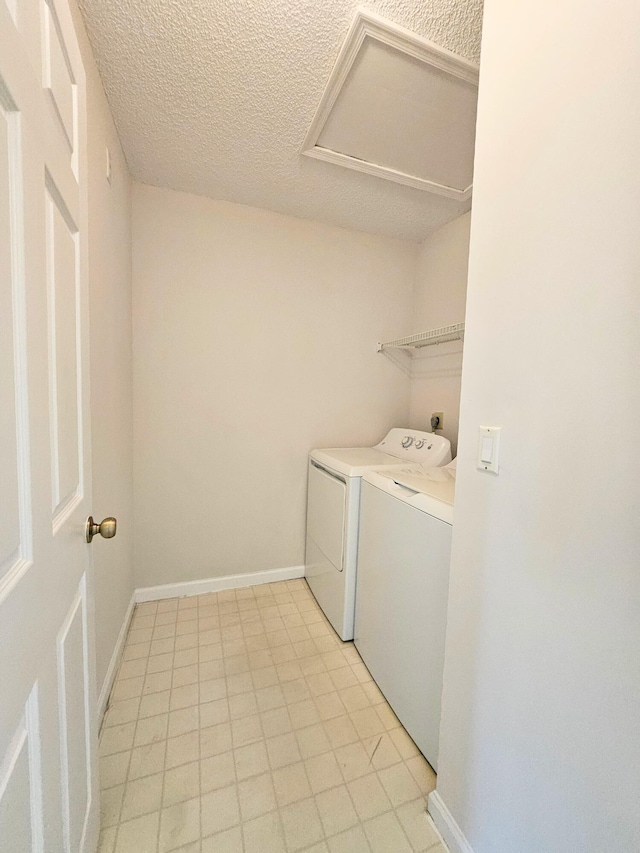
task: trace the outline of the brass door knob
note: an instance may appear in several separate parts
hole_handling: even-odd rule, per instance
[[[116,535],[117,527],[117,522],[115,517],[107,517],[100,523],[95,523],[93,517],[89,516],[86,523],[86,542],[91,543],[94,536],[99,534],[106,539],[112,538]]]

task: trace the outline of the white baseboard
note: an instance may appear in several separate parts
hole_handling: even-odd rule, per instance
[[[128,606],[109,664],[98,699],[98,718],[100,726],[106,709],[108,700],[119,665],[136,601],[134,591]]]
[[[437,790],[435,790],[428,796],[428,811],[451,853],[474,853],[471,847]]]
[[[291,567],[261,571],[257,572],[210,578],[180,583],[167,584],[136,589],[134,594],[136,603],[159,600],[169,598],[198,595],[230,589],[242,588],[304,577],[305,566],[301,565]]]

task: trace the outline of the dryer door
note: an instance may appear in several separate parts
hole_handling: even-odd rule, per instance
[[[337,571],[343,571],[346,501],[346,482],[338,475],[328,471],[312,462],[309,468],[307,535]]]

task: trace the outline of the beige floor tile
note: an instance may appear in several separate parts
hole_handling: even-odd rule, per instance
[[[226,698],[217,700],[199,705],[200,725],[205,728],[228,721],[230,719],[228,702]]]
[[[383,724],[386,730],[390,732],[401,726],[401,723],[387,702],[385,702],[375,706],[375,709]]]
[[[303,762],[299,762],[278,769],[273,771],[272,776],[278,804],[281,808],[290,804],[310,797],[312,793]]]
[[[436,774],[428,763],[420,753],[412,758],[407,759],[405,763],[416,781],[421,791],[425,796],[435,790],[436,784]]]
[[[197,649],[191,649],[192,652],[197,654],[200,663],[204,663],[214,661],[220,661],[223,659],[222,652],[222,647],[220,643],[215,644],[210,644],[201,646]]]
[[[265,738],[271,737],[289,732],[293,730],[292,722],[288,708],[286,706],[265,712],[260,715],[263,730]]]
[[[392,730],[388,733],[391,739],[401,756],[405,761],[410,758],[419,754],[419,751],[413,741],[407,733],[401,726]]]
[[[287,849],[285,845],[282,823],[278,812],[272,812],[255,819],[245,822],[242,827],[245,853],[286,853]]]
[[[262,726],[260,716],[256,714],[251,716],[246,716],[239,719],[232,720],[231,724],[233,745],[236,748],[249,744],[262,739],[263,735]]]
[[[348,712],[352,713],[370,706],[369,700],[361,684],[357,684],[339,691],[339,695]]]
[[[207,758],[227,751],[232,748],[232,732],[230,723],[221,723],[217,725],[201,729],[200,734],[200,754],[202,758]]]
[[[266,687],[256,690],[256,696],[258,708],[261,713],[283,706],[287,704],[285,698],[281,684],[277,684]]]
[[[255,691],[254,690],[253,680],[250,672],[247,672],[227,677],[227,688],[228,696],[231,697],[240,694],[244,694]]]
[[[148,657],[150,653],[150,649],[151,643],[147,642],[133,645],[126,645],[123,654],[123,661],[129,661]]]
[[[106,715],[105,726],[109,727],[121,725],[125,723],[137,720],[140,701],[139,697],[132,698],[111,702]]]
[[[331,750],[331,745],[322,724],[318,724],[302,729],[296,730],[296,736],[300,753],[303,759],[307,759],[317,755],[322,754]]]
[[[287,846],[292,853],[321,840],[323,836],[323,830],[315,800],[311,798],[283,808],[280,812]]]
[[[134,744],[136,747],[159,742],[167,738],[168,714],[162,714],[155,716],[138,720],[135,733]]]
[[[254,692],[244,693],[228,697],[230,716],[232,720],[239,719],[248,716],[257,714],[258,710],[258,704]]]
[[[309,699],[301,702],[295,703],[288,706],[290,718],[294,729],[304,728],[317,723],[321,721],[319,713],[313,700]]]
[[[260,741],[234,750],[237,776],[239,781],[262,773],[269,769],[269,765],[265,743]]]
[[[294,732],[291,732],[270,738],[266,742],[267,751],[271,768],[275,769],[300,761],[301,757]]]
[[[369,756],[362,743],[358,741],[335,750],[335,756],[342,773],[345,781],[347,782],[371,772],[371,768]]]
[[[131,678],[118,678],[114,686],[110,699],[115,702],[133,698],[137,698],[141,696],[145,681],[145,676],[140,676]]]
[[[170,689],[172,685],[172,673],[169,669],[166,671],[147,674],[144,682],[143,693],[145,695],[156,693]],[[175,680],[175,674],[174,672],[173,677]]]
[[[247,821],[273,810],[277,807],[275,792],[271,773],[267,772],[260,775],[249,778],[238,783],[238,794],[242,820]]]
[[[167,770],[164,775],[163,807],[171,806],[183,801],[199,797],[201,792],[200,783],[200,761],[195,761]]]
[[[200,692],[198,683],[193,683],[171,689],[170,706],[170,710],[175,710],[196,705],[198,705]],[[203,701],[209,701],[220,696],[212,696],[210,699],[204,698]]]
[[[103,757],[100,761],[99,769],[100,771],[100,783],[102,789],[110,788],[122,784],[126,781],[127,774],[130,758],[130,752],[122,752],[112,755]]]
[[[251,675],[254,687],[256,691],[279,684],[279,679],[276,667],[272,665],[267,665],[252,669]],[[254,654],[260,654],[258,652]]]
[[[360,820],[365,821],[392,809],[392,804],[376,773],[370,773],[348,783],[348,788]]]
[[[172,678],[171,683],[167,686],[176,688],[196,683],[199,679],[199,665],[195,663],[189,665],[173,669]]]
[[[315,699],[315,703],[320,719],[324,721],[345,715],[346,709],[337,691],[319,696]]]
[[[115,847],[117,831],[118,827],[116,826],[103,829],[100,833],[97,853],[113,853]]]
[[[169,769],[193,761],[198,760],[200,756],[200,740],[198,731],[192,731],[176,737],[168,739],[167,743],[166,758],[166,768]]]
[[[331,719],[323,722],[323,726],[333,750],[334,749],[356,742],[359,738],[354,726],[349,716],[345,715],[340,717]]]
[[[171,711],[168,716],[168,723],[167,736],[171,738],[197,730],[200,725],[199,706],[192,706],[187,708]]]
[[[101,792],[100,804],[101,816],[101,826],[103,829],[117,824],[119,820],[120,812],[125,789],[125,785],[123,784],[107,789]]]
[[[174,662],[173,664],[174,668],[181,668],[187,666],[191,666],[198,663],[198,650],[194,647],[189,649],[183,649],[175,652],[174,657]]]
[[[370,681],[361,685],[362,689],[365,693],[371,704],[374,705],[385,703],[386,701],[385,697],[374,682]]]
[[[152,656],[148,658],[146,669],[146,673],[154,673],[164,671],[171,670],[174,664],[174,654],[171,652]]]
[[[142,697],[140,701],[139,718],[145,718],[159,715],[169,711],[170,690],[154,693]]]
[[[327,671],[326,666],[321,656],[318,654],[300,660],[299,663],[301,669],[304,676],[310,676],[316,674],[322,673]]]
[[[373,853],[409,853],[413,853],[410,842],[406,836],[400,823],[394,812],[388,812],[363,824],[365,832]]]
[[[118,675],[118,679],[122,679],[124,680],[136,677],[144,676],[147,668],[147,660],[143,658],[143,659],[128,661],[124,661],[121,665]]]
[[[385,726],[377,712],[376,708],[372,707],[367,708],[354,712],[350,715],[357,732],[361,739],[365,739],[381,733],[385,732]]]
[[[409,770],[403,762],[378,771],[378,776],[386,792],[394,807],[398,807],[405,803],[413,801],[420,797],[421,791]]]
[[[335,691],[335,686],[328,672],[322,672],[317,674],[307,676],[307,681],[311,694],[315,697]]]
[[[313,757],[305,761],[305,767],[312,791],[315,794],[335,786],[342,784],[343,779],[339,765],[333,752],[328,752],[317,756]]]
[[[204,837],[230,828],[240,823],[240,816],[236,784],[227,787],[213,791],[202,796],[202,829]]]
[[[428,850],[436,853],[437,847],[441,843],[440,838],[431,819],[426,811],[426,804],[424,798],[420,798],[412,802],[405,804],[396,810],[396,814],[409,838],[415,853],[423,853]],[[444,847],[441,852],[444,853]]]
[[[223,832],[202,840],[201,853],[243,853],[243,847],[242,830],[239,825]]]
[[[326,836],[331,836],[343,831],[359,823],[359,819],[345,785],[341,785],[316,795],[316,803]]]
[[[132,749],[136,728],[136,722],[129,723],[103,729],[100,739],[99,752],[101,756],[105,756]]]
[[[281,687],[285,702],[288,704],[294,704],[312,698],[312,695],[306,680],[307,679],[302,678],[292,681],[283,682]]]
[[[199,662],[199,681],[210,681],[225,677],[224,662],[222,658],[217,660],[203,661]]]
[[[224,698],[227,696],[226,679],[222,678],[221,678],[203,682],[200,682],[199,688],[200,694],[200,703],[204,704]]]
[[[143,816],[121,824],[118,830],[115,853],[157,853],[157,838],[160,812],[155,813]]]
[[[351,668],[345,665],[341,668],[332,670],[330,676],[336,690],[340,691],[359,684],[358,680]]]
[[[363,741],[366,750],[370,758],[371,765],[378,770],[391,766],[401,761],[401,757],[388,734],[384,733],[367,739]]]
[[[166,747],[166,741],[161,741],[156,743],[152,743],[132,749],[131,760],[127,777],[131,780],[148,776],[160,772],[164,770],[164,766]]]
[[[126,785],[120,817],[122,822],[160,809],[162,802],[162,795],[164,776],[162,772],[136,780],[129,781]]]
[[[233,751],[224,753],[201,760],[201,789],[203,794],[221,788],[226,787],[236,782],[236,772]]]
[[[370,847],[363,829],[360,825],[353,827],[345,832],[339,834],[328,839],[328,844],[330,853],[371,853],[371,847]],[[395,851],[388,851],[388,853],[395,853]]]
[[[201,838],[200,813],[200,798],[195,798],[174,805],[162,810],[161,816],[159,842],[159,853],[168,853]]]

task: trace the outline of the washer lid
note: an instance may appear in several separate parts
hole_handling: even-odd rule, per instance
[[[362,447],[358,448],[335,448],[312,450],[309,458],[334,471],[348,477],[360,477],[368,470],[389,465],[398,466],[399,461],[398,457],[373,448]]]
[[[427,468],[419,466],[399,466],[391,470],[371,470],[365,473],[364,480],[400,500],[424,512],[450,524],[453,522],[453,508],[455,492],[455,467],[451,465],[443,468]]]

